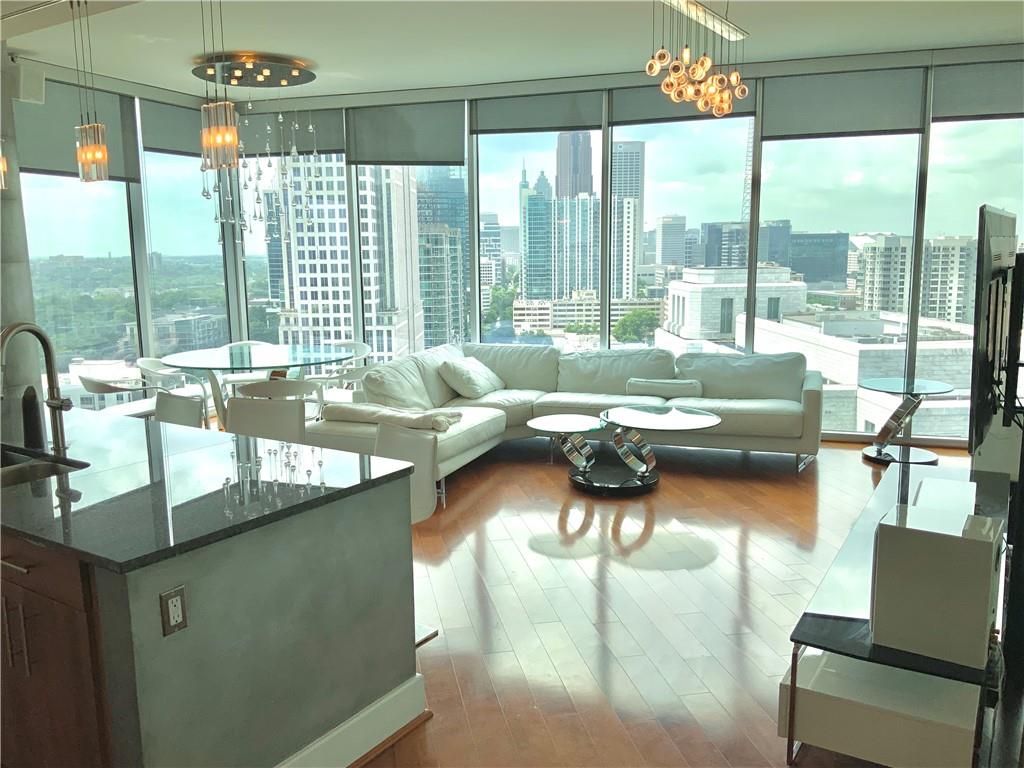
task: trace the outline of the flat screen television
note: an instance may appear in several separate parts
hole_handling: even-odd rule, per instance
[[[1015,334],[1011,332],[1011,317],[1020,318],[1020,312],[1010,310],[1024,299],[1020,291],[1013,292],[1013,275],[1016,258],[1016,215],[989,205],[982,205],[979,210],[977,274],[974,313],[974,341],[970,417],[968,440],[970,452],[974,453],[983,440],[999,407],[1004,405],[1003,399],[1016,396],[1007,391],[1009,367],[1017,365],[1019,356],[1019,326]]]

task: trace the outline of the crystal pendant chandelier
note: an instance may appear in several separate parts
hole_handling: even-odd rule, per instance
[[[98,118],[95,95],[95,79],[92,53],[91,30],[89,19],[88,0],[69,0],[74,41],[76,80],[80,111],[80,124],[75,127],[76,157],[79,179],[84,182],[103,181],[109,179],[109,154],[106,142],[106,127]]]
[[[206,104],[201,107],[201,133],[202,171],[238,168],[239,147],[238,120],[235,104],[227,98],[226,84],[218,84],[216,77],[212,79],[213,91],[211,96],[209,79],[205,91]],[[223,2],[219,0],[215,9],[214,0],[209,0],[209,41],[211,49],[217,46],[217,20],[219,17],[220,49],[224,49]],[[205,62],[207,58],[207,3],[200,1]],[[214,56],[212,61],[206,65],[206,71],[216,73],[223,63]]]
[[[748,37],[746,32],[728,20],[728,10],[723,18],[695,0],[652,0],[652,54],[645,67],[646,73],[652,77],[664,76],[660,83],[661,92],[674,103],[693,102],[701,113],[709,112],[716,117],[726,116],[733,111],[734,100],[747,98],[750,89],[744,82],[735,62],[736,47]],[[661,45],[654,50],[660,28]],[[671,51],[680,51],[674,59]]]

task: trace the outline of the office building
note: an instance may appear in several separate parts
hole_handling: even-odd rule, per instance
[[[581,194],[590,195],[595,194],[593,179],[593,164],[591,142],[591,135],[589,131],[559,132],[557,140],[555,198],[574,198]]]

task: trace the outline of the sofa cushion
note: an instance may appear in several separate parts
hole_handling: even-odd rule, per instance
[[[507,420],[506,427],[521,426],[534,416],[534,404],[545,392],[538,390],[508,389],[500,389],[475,399],[465,398],[456,398],[446,403],[445,408],[460,406],[480,406],[500,409],[506,414]]]
[[[701,397],[703,390],[700,382],[696,380],[680,379],[659,379],[631,378],[627,381],[627,395],[650,395],[667,398],[680,397]]]
[[[465,357],[457,360],[447,360],[442,363],[439,370],[442,378],[455,390],[458,395],[468,398],[478,398],[490,393],[504,388],[504,382],[494,372],[478,359],[471,357]]]
[[[506,417],[504,411],[487,407],[457,407],[453,409],[463,413],[463,418],[443,433],[437,433],[437,460],[439,464],[452,458],[484,442],[502,436],[506,427]]]
[[[538,399],[534,405],[534,416],[560,414],[579,414],[599,416],[602,411],[618,406],[635,405],[662,405],[666,402],[662,397],[648,396],[633,396],[621,394],[586,393],[572,392],[555,392],[545,394]]]
[[[441,374],[440,367],[446,361],[463,359],[463,353],[457,345],[447,344],[416,353],[410,356],[418,365],[426,392],[431,402],[431,407],[438,407],[457,395],[456,391],[446,382]]]
[[[566,354],[559,360],[558,391],[569,392],[588,392],[602,394],[626,394],[626,384],[630,377],[661,379],[675,378],[672,352],[660,349],[641,349],[637,350],[607,350]]]
[[[676,377],[682,379],[698,379],[702,385],[704,398],[762,398],[801,401],[807,359],[800,353],[735,355],[707,353],[681,354],[676,361]]]
[[[366,401],[392,407],[419,410],[426,410],[436,407],[429,395],[421,373],[421,366],[414,356],[407,356],[369,370],[362,378],[363,389]]]
[[[557,387],[560,353],[557,348],[547,345],[519,344],[485,344],[467,343],[462,345],[462,350],[466,356],[474,357],[482,362],[500,377],[508,389],[555,391]]]
[[[696,408],[714,413],[722,419],[719,425],[702,431],[712,434],[746,437],[764,437],[797,438],[803,434],[803,408],[801,404],[788,399],[756,399],[752,398],[738,399],[712,398],[674,398],[667,401],[667,405]]]

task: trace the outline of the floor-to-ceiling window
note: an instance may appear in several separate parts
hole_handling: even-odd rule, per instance
[[[871,432],[881,426],[900,398],[857,388],[860,380],[876,377],[904,376],[912,267],[915,197],[919,136],[910,134],[765,141],[763,146],[760,221],[757,249],[755,352],[802,352],[809,368],[821,371],[825,380],[823,426],[825,430]]]
[[[963,438],[967,436],[974,322],[979,207],[987,203],[1016,214],[1018,239],[1024,228],[1024,118],[933,123],[931,130],[920,307],[915,377],[941,381],[955,388],[950,394],[926,398],[913,420],[913,434]]]
[[[152,316],[151,336],[153,348],[146,351],[149,357],[159,357],[175,352],[222,345],[229,340],[224,260],[220,236],[221,229],[216,195],[208,189],[209,197],[203,195],[204,187],[198,157],[147,151],[144,155],[143,181],[145,193],[149,294]]]
[[[735,352],[737,348],[737,317],[743,312],[746,293],[747,240],[750,190],[747,161],[753,136],[753,117],[738,117],[720,120],[704,119],[676,122],[615,126],[612,131],[611,180],[610,342],[613,347],[655,345],[679,352]]]
[[[553,344],[565,350],[593,349],[599,345],[601,139],[599,130],[573,130],[478,135],[478,158],[481,339],[486,342],[509,342]]]
[[[50,335],[55,348],[59,373],[70,375],[62,384],[66,394],[82,407],[98,408],[103,406],[76,384],[79,372],[98,378],[125,379],[134,375],[132,364],[138,355],[137,315],[129,229],[126,183],[114,181],[83,184],[78,178],[24,172],[20,176],[36,322]]]

